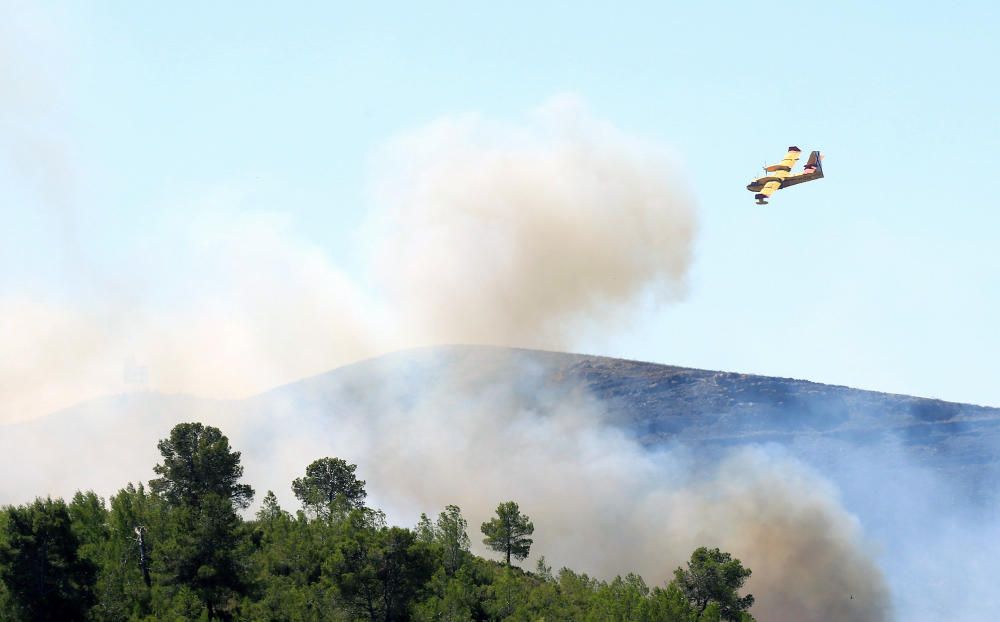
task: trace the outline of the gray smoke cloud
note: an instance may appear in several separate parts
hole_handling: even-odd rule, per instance
[[[376,196],[381,209],[373,226],[377,234],[373,264],[405,326],[417,341],[566,347],[581,330],[599,324],[605,333],[647,291],[666,301],[681,295],[691,259],[696,217],[686,187],[674,172],[678,168],[665,150],[594,118],[572,97],[552,98],[521,123],[504,123],[471,116],[444,119],[398,139],[382,153]]]

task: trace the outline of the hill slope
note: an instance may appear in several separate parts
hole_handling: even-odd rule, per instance
[[[1000,457],[1000,409],[859,390],[798,380],[702,370],[584,355],[476,346],[448,346],[399,352],[349,365],[239,401],[217,401],[148,393],[101,398],[32,422],[0,426],[0,502],[20,502],[40,494],[68,494],[80,487],[118,487],[128,480],[147,480],[158,457],[154,444],[178,421],[199,420],[221,426],[248,458],[272,458],[304,434],[319,451],[329,418],[339,413],[369,414],[409,408],[432,392],[476,397],[503,387],[503,408],[543,414],[559,402],[596,404],[603,420],[651,447],[677,442],[709,448],[767,442],[784,444],[819,461],[845,443],[855,446],[891,442],[904,447],[914,460],[927,467],[951,471],[969,484],[994,477]],[[248,477],[254,472],[253,460],[247,459]]]
[[[290,398],[305,407],[322,409],[325,403],[358,404],[369,401],[373,393],[379,393],[382,402],[411,400],[425,388],[446,379],[456,391],[476,393],[498,383],[508,383],[517,397],[517,407],[543,410],[538,395],[542,386],[549,401],[584,391],[600,400],[608,420],[651,446],[677,441],[715,445],[770,442],[791,443],[842,439],[853,444],[876,444],[890,438],[901,441],[909,450],[934,467],[954,468],[995,465],[1000,459],[1000,409],[856,389],[792,379],[702,370],[596,356],[478,346],[450,346],[400,352],[358,363],[276,389],[253,399],[254,410]]]

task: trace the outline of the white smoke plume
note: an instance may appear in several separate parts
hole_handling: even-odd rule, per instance
[[[275,385],[319,372],[377,353],[379,325],[376,308],[350,277],[330,263],[321,249],[291,236],[282,218],[256,214],[220,223],[200,222],[171,247],[166,261],[190,264],[192,272],[182,276],[176,290],[158,294],[162,300],[153,301],[142,283],[129,292],[109,292],[107,301],[74,307],[22,296],[0,299],[0,422],[27,420],[82,401],[137,388],[218,398],[243,398]],[[146,385],[134,387],[123,384],[128,360],[149,370]]]
[[[288,216],[239,212],[239,193],[213,191],[198,202],[206,215],[181,228],[169,229],[148,245],[164,257],[137,276],[127,266],[98,304],[68,305],[0,293],[3,326],[18,339],[0,342],[0,360],[7,361],[5,392],[0,399],[0,421],[23,420],[119,388],[123,362],[134,355],[149,369],[149,388],[209,397],[242,397],[364,357],[414,344],[464,342],[570,347],[582,328],[605,330],[641,296],[650,294],[669,299],[681,293],[691,253],[695,214],[683,188],[674,178],[674,166],[661,150],[589,116],[579,104],[557,98],[522,123],[502,123],[470,118],[444,119],[393,142],[375,174],[376,205],[364,224],[374,285],[370,292],[355,275],[339,268],[322,248],[296,234]]]
[[[663,149],[592,118],[573,97],[554,98],[532,114],[526,123],[502,123],[469,116],[442,120],[397,140],[384,154],[377,196],[383,208],[378,216],[375,267],[402,319],[420,341],[568,347],[580,330],[599,323],[603,331],[644,292],[651,291],[663,300],[680,295],[691,259],[695,220],[690,198],[675,172],[678,168]]]

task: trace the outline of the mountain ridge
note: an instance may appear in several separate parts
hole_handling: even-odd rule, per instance
[[[460,398],[502,393],[498,408],[544,415],[563,404],[588,405],[608,424],[651,449],[679,442],[717,452],[737,445],[779,444],[822,465],[845,447],[902,448],[915,462],[972,483],[1000,480],[1000,408],[857,389],[803,380],[707,370],[581,354],[490,346],[451,345],[408,349],[360,361],[237,400],[212,400],[183,395],[142,392],[99,398],[39,419],[0,426],[0,472],[17,473],[17,478],[0,482],[1,503],[47,493],[66,494],[66,488],[93,486],[76,467],[60,458],[65,455],[87,455],[93,468],[120,485],[127,481],[148,479],[151,466],[158,461],[155,445],[176,422],[196,420],[218,426],[249,454],[271,456],[279,447],[305,441],[322,444],[324,435],[336,434],[335,418],[347,416],[363,421],[386,412],[407,411],[430,393],[454,398],[447,407],[462,410]]]

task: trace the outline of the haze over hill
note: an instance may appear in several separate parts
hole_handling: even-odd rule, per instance
[[[724,545],[756,571],[750,586],[759,599],[754,611],[762,620],[822,619],[887,620],[893,603],[898,613],[944,605],[934,598],[949,586],[913,591],[916,584],[930,579],[912,557],[911,538],[920,538],[923,547],[953,558],[954,528],[992,508],[992,498],[980,494],[996,481],[998,409],[869,392],[802,381],[690,369],[583,355],[486,347],[453,346],[405,351],[353,364],[242,400],[224,402],[144,392],[99,399],[36,421],[3,426],[0,441],[3,502],[22,502],[38,494],[70,495],[77,487],[93,487],[105,495],[130,481],[147,481],[158,458],[155,445],[176,422],[196,420],[220,426],[243,455],[247,479],[261,494],[270,487],[292,508],[289,484],[313,458],[334,454],[357,463],[374,502],[390,511],[390,519],[409,525],[420,511],[433,512],[448,503],[460,504],[475,526],[500,499],[517,498],[538,525],[536,552],[555,562],[606,575],[636,567],[652,581],[660,582],[694,545]]]

